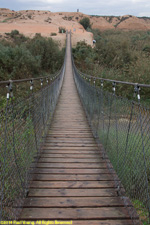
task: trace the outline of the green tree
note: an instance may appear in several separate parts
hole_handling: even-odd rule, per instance
[[[40,34],[36,34],[33,39],[27,38],[25,37],[16,30],[15,30],[9,33],[9,40],[1,40],[0,43],[0,80],[21,79],[31,77],[35,77],[43,75],[47,75],[51,73],[54,73],[60,69],[63,63],[64,55],[64,49],[60,50],[57,42],[50,38],[43,38]],[[10,36],[11,33],[13,37]]]
[[[39,60],[40,66],[42,70],[48,73],[53,73],[58,70],[59,70],[62,65],[63,61],[63,56],[62,51],[60,51],[58,44],[55,42],[54,42],[52,38],[45,38],[40,35],[36,35],[34,38],[29,41],[27,46],[29,50],[35,58]]]
[[[91,28],[90,19],[88,17],[84,17],[84,18],[80,20],[80,24],[84,27],[85,31],[87,28]]]

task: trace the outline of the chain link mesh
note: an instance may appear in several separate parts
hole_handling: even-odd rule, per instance
[[[117,175],[118,176],[114,176],[116,187],[120,195],[124,196],[128,196],[136,207],[138,213],[145,224],[150,224],[149,215],[150,217],[150,110],[137,102],[116,96],[115,91],[115,87],[114,85],[112,93],[103,89],[103,82],[99,88],[93,78],[93,81],[84,74],[79,72],[74,65],[73,69],[74,71],[74,77],[76,85],[90,125],[92,129],[93,134],[97,141],[103,145],[104,151],[103,155],[106,160],[109,159]],[[134,212],[133,207],[130,207],[129,212],[132,219],[134,216]]]
[[[41,80],[41,89],[35,92],[32,85],[31,90],[31,94],[28,98],[17,101],[17,102],[13,100],[13,97],[7,98],[6,108],[0,111],[0,116],[0,165],[1,171],[0,175],[1,197],[0,216],[0,220],[7,220],[16,219],[24,199],[28,193],[29,184],[31,176],[32,163],[36,163],[39,156],[42,143],[50,125],[61,88],[65,71],[65,62],[64,65],[59,73],[57,74],[51,79],[52,81],[44,87],[44,86]],[[12,93],[8,93],[9,96]]]

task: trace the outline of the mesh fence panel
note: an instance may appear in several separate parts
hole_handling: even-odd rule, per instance
[[[16,219],[20,209],[23,202],[24,197],[27,196],[28,192],[29,183],[31,178],[31,169],[34,169],[32,164],[36,162],[40,153],[40,149],[45,136],[48,130],[50,123],[52,119],[55,108],[62,84],[65,70],[65,62],[62,70],[57,74],[51,83],[46,85],[36,92],[32,91],[32,94],[28,98],[21,100],[16,103],[12,98],[7,99],[6,109],[0,111],[0,167],[1,171],[0,175],[1,197],[0,220],[7,220]]]
[[[94,136],[96,138],[97,142],[102,144],[104,149],[103,155],[106,160],[109,159],[117,175],[114,177],[117,190],[120,195],[124,196],[128,196],[136,207],[138,213],[143,221],[144,224],[150,224],[149,216],[150,214],[150,110],[144,107],[139,103],[120,97],[116,96],[114,91],[113,93],[103,90],[103,85],[100,87],[96,86],[95,81],[91,85],[91,80],[77,70],[75,66],[73,67],[74,73],[74,77],[78,91]],[[132,219],[134,211],[132,207],[130,207],[129,212]]]

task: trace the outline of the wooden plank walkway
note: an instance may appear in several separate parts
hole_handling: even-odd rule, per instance
[[[46,139],[40,159],[34,172],[35,175],[30,188],[28,197],[26,199],[21,215],[19,219],[33,221],[41,220],[60,221],[68,221],[72,220],[74,225],[97,225],[101,224],[110,225],[119,225],[124,224],[128,225],[132,224],[130,218],[121,198],[117,196],[114,186],[112,175],[110,174],[105,162],[102,157],[102,152],[98,148],[93,137],[77,93],[73,78],[70,51],[70,44],[68,41],[67,61],[65,77],[62,90],[56,110],[53,122]]]

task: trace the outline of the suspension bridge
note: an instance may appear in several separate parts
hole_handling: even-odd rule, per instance
[[[30,88],[33,94],[26,101],[16,104],[9,100],[12,90],[10,81],[6,107],[5,118],[0,121],[4,128],[1,132],[3,139],[1,143],[2,154],[1,159],[1,220],[11,220],[16,218],[20,221],[37,221],[41,220],[50,221],[67,221],[62,224],[87,225],[91,225],[108,224],[112,225],[131,224],[140,224],[139,218],[133,206],[131,200],[141,201],[146,210],[145,217],[149,217],[150,202],[149,195],[149,176],[148,172],[149,162],[149,110],[144,108],[139,104],[118,97],[113,93],[103,92],[103,83],[101,79],[101,88],[97,88],[95,84],[97,78],[89,77],[81,73],[76,69],[72,60],[71,51],[71,44],[70,33],[68,33],[65,61],[61,71],[52,78],[50,85],[47,77],[47,85],[35,94],[33,91],[33,80],[30,81]],[[116,83],[112,80],[114,93]],[[139,96],[139,84],[136,89]],[[42,86],[44,80],[40,78]],[[143,117],[143,109],[145,113]]]

